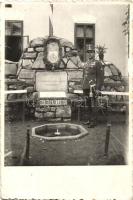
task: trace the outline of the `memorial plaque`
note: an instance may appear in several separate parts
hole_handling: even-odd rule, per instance
[[[51,92],[58,91],[67,91],[67,73],[62,71],[58,72],[54,71],[55,72],[49,72],[51,71],[47,72],[46,71],[44,72],[37,72],[36,75],[36,90],[40,92],[53,91]]]

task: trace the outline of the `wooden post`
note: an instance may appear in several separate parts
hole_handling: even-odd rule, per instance
[[[22,104],[22,121],[24,124],[25,120],[25,101],[23,101]]]
[[[80,105],[78,105],[78,122],[80,122]]]
[[[25,157],[28,161],[29,160],[29,156],[30,144],[30,129],[31,128],[27,127],[26,138],[26,148]]]
[[[111,123],[107,123],[106,133],[105,146],[105,150],[104,155],[107,156],[108,156],[109,143],[110,137],[110,133]]]

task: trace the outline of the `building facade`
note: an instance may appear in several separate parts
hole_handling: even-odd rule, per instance
[[[81,60],[86,62],[87,58],[86,50],[90,45],[95,46],[99,45],[104,46],[108,49],[105,54],[105,60],[114,63],[121,71],[123,75],[128,75],[128,68],[127,64],[128,58],[128,46],[127,37],[123,33],[123,28],[122,24],[125,19],[125,14],[127,7],[126,3],[122,5],[118,4],[98,4],[100,5],[92,4],[83,4],[71,3],[53,4],[53,13],[52,15],[50,4],[44,3],[16,3],[18,4],[7,5],[5,8],[5,31],[6,41],[5,39],[6,47],[6,59],[17,61],[19,59],[23,49],[26,47],[29,41],[37,37],[44,37],[49,35],[49,17],[53,16],[52,17],[53,31],[53,35],[63,38],[67,39],[73,43],[74,43],[76,48],[78,48]]]

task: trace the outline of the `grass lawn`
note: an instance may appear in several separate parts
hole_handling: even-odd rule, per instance
[[[88,130],[88,134],[85,139],[83,143],[84,143],[86,149],[79,147],[78,151],[82,150],[80,151],[88,150],[88,161],[85,165],[119,165],[126,164],[126,154],[128,150],[128,125],[125,121],[125,117],[124,119],[122,115],[123,120],[121,122],[121,117],[118,113],[118,116],[117,116],[112,116],[112,122],[110,139],[108,156],[104,155],[105,142],[106,130],[106,124],[103,119],[95,128],[88,129],[87,126],[82,123],[83,121],[78,122],[76,121],[72,121],[72,123],[76,123],[81,124]],[[5,166],[18,166],[22,165],[21,158],[25,144],[26,138],[26,134],[27,126],[30,126],[31,128],[36,126],[41,125],[46,122],[32,120],[27,120],[23,123],[19,120],[18,120],[11,121],[6,121],[5,124]],[[50,143],[52,144],[45,143],[45,157],[49,157],[51,154],[52,149],[56,148],[57,145],[58,147],[58,141],[55,143]],[[69,165],[81,165],[80,161],[79,160],[79,164],[75,164],[74,160],[68,160]],[[40,147],[37,143],[34,147],[35,154]],[[54,157],[55,161],[60,160],[60,157],[55,154]],[[64,153],[65,156],[65,148],[62,147],[60,150]],[[41,165],[38,161],[36,165]],[[34,163],[30,163],[30,165],[34,165],[35,161]],[[46,161],[45,165],[47,166],[48,164]],[[114,121],[114,117],[117,119],[115,120]],[[40,155],[35,155],[38,156]]]

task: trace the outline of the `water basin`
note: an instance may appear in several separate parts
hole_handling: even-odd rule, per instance
[[[29,161],[30,165],[35,166],[57,166],[78,165],[88,165],[89,159],[89,137],[88,130],[86,129],[81,125],[74,124],[70,123],[54,123],[52,124],[46,124],[39,126],[33,127],[32,129],[32,133],[30,139],[30,157]]]
[[[88,134],[88,132],[83,126],[75,124],[65,123],[57,123],[55,124],[47,124],[39,126],[32,128],[32,136],[37,137],[39,137],[46,140],[65,140],[69,139],[69,140],[83,137],[84,136],[87,134]]]

